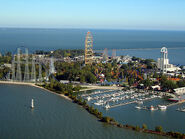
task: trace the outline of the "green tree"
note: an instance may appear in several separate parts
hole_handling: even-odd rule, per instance
[[[126,69],[127,70],[128,69],[128,65],[127,64],[123,64],[121,67],[122,69]]]
[[[107,81],[111,81],[111,72],[110,72],[107,70],[106,69],[105,76],[105,77]]]
[[[145,87],[149,87],[152,86],[153,82],[149,80],[151,79],[147,78],[146,80],[143,80],[143,83]]]
[[[129,78],[128,82],[130,87],[131,86],[134,84],[134,78],[132,76],[131,78]]]
[[[162,85],[163,89],[169,90],[170,89],[174,89],[178,87],[176,83],[175,82],[170,80],[166,80],[165,83],[164,81]]]
[[[177,86],[180,87],[185,87],[185,81],[181,80],[177,82]]]
[[[147,129],[147,125],[145,124],[143,124],[142,127],[142,129],[146,130]]]
[[[82,75],[80,77],[80,82],[83,83],[85,82],[85,77],[86,76]]]
[[[156,132],[163,132],[163,130],[162,126],[156,126],[155,129]]]
[[[136,131],[139,131],[140,129],[141,128],[137,125],[135,128]]]
[[[110,123],[111,119],[110,117],[103,117],[102,120],[103,122]]]
[[[86,81],[89,83],[95,83],[97,79],[95,75],[94,75],[90,72],[88,72],[86,76]]]

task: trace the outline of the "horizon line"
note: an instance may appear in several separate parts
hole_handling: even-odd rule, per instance
[[[129,28],[90,28],[86,27],[82,28],[78,27],[65,27],[67,28],[63,27],[15,27],[17,26],[13,27],[0,26],[0,29],[82,29],[86,30],[84,29],[91,30],[128,30],[143,31],[185,31],[185,29],[180,29],[182,30],[178,29],[146,29],[142,28],[144,29]]]

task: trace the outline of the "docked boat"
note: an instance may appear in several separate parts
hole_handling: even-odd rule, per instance
[[[89,95],[87,98],[87,101],[90,101],[92,99]]]
[[[136,109],[141,109],[141,107],[139,106],[135,106]]]
[[[96,102],[93,104],[100,106],[98,105],[102,105],[102,103]]]
[[[143,101],[137,101],[138,104],[143,104]]]
[[[103,105],[104,104],[103,100],[100,100],[94,103],[96,105]]]
[[[163,105],[158,105],[159,109],[162,110],[166,110],[167,108],[167,106]]]
[[[109,103],[108,105],[107,103],[105,106],[105,109],[109,109],[110,107]]]
[[[176,97],[167,99],[170,101],[177,102],[185,102],[185,95],[183,95]]]
[[[182,112],[185,112],[185,106],[183,109],[182,107],[175,110]]]
[[[152,104],[149,108],[149,110],[153,111],[154,110],[155,110]]]

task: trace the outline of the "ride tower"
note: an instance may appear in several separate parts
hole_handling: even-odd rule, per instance
[[[113,49],[112,52],[112,59],[115,59],[116,57],[116,49]]]
[[[88,31],[86,36],[85,43],[85,64],[92,64],[93,60],[93,39],[92,34]]]
[[[102,54],[103,58],[103,61],[107,61],[108,59],[108,51],[106,47],[103,52],[103,56]]]
[[[167,72],[167,64],[169,64],[168,56],[168,52],[166,47],[162,47],[161,50],[161,55],[160,64],[162,65],[160,65],[162,73]]]

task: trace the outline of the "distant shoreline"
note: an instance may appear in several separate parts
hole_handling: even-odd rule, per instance
[[[159,49],[160,51],[161,47],[157,47],[159,48],[114,48],[116,49],[112,48],[111,49],[109,48],[108,50],[114,50],[112,49],[117,50],[123,51],[126,50],[132,50],[130,51],[134,50],[132,51],[139,50],[158,50]],[[185,49],[185,47],[168,47],[168,49]],[[102,51],[105,49],[96,49],[93,51]]]

